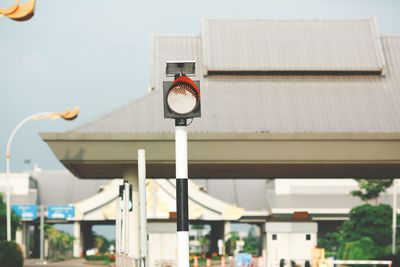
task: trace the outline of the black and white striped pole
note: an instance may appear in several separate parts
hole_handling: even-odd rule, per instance
[[[200,108],[200,95],[199,82],[191,80],[187,75],[195,75],[195,61],[188,62],[167,62],[166,75],[175,77],[173,82],[164,82],[163,86],[164,104],[164,117],[175,119],[175,145],[176,167],[176,193],[177,215],[177,254],[178,258],[177,263],[177,267],[189,267],[189,243],[188,190],[188,169],[187,146],[187,133],[188,119],[192,119],[201,115]]]

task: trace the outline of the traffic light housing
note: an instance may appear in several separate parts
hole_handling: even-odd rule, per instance
[[[187,119],[192,118],[201,117],[200,85],[200,81],[194,81],[185,75],[181,75],[176,77],[174,81],[167,81],[163,82],[163,91],[164,113],[164,118],[181,119]]]

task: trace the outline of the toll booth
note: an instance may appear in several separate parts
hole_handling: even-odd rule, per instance
[[[318,228],[317,223],[313,222],[267,222],[265,226],[266,233],[266,248],[267,252],[266,263],[266,267],[279,266],[282,259],[285,260],[286,266],[290,266],[290,261],[295,261],[298,265],[303,266],[306,261],[312,262],[312,250],[317,246],[317,234]]]

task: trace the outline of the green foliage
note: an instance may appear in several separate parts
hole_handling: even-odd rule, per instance
[[[350,211],[349,218],[340,228],[338,232],[328,234],[319,240],[319,245],[327,249],[328,252],[336,253],[340,259],[363,260],[374,259],[378,259],[386,254],[390,254],[392,237],[392,206],[384,204],[378,205],[365,204],[354,208]],[[358,197],[367,202],[374,200],[376,204],[380,194],[393,184],[393,179],[358,179],[359,186],[359,190],[352,191],[351,194]]]
[[[362,239],[363,237],[367,237],[371,238],[374,243],[379,246],[382,247],[389,245],[391,242],[391,236],[392,232],[391,228],[392,216],[392,210],[391,206],[384,204],[379,205],[375,206],[369,204],[365,204],[352,209],[349,215],[349,220],[344,223],[341,228],[343,235],[342,234],[343,241],[350,242],[356,241]]]
[[[113,240],[111,241],[106,238],[105,237],[101,235],[96,235],[95,233],[94,237],[95,241],[95,248],[97,248],[99,252],[100,253],[102,254],[108,252],[109,249],[111,245],[115,244],[115,241]]]
[[[12,240],[11,242],[5,241],[0,241],[0,266],[15,267],[22,267],[23,265],[23,256],[21,248],[14,242]]]
[[[3,200],[3,196],[4,195],[0,194],[0,240],[7,240],[6,223],[6,205]],[[20,224],[20,219],[12,210],[11,215],[11,225],[12,239],[15,239],[15,234],[16,230],[20,227],[21,223]]]
[[[225,243],[226,253],[229,255],[233,255],[233,253],[236,248],[236,241],[240,240],[239,234],[236,232],[230,232],[227,234],[229,237]]]
[[[376,206],[368,204],[365,204],[352,209],[349,215],[349,220],[344,223],[337,232],[327,234],[325,237],[319,239],[319,245],[327,250],[327,252],[336,254],[341,259],[360,259],[364,260],[373,259],[377,259],[383,255],[390,254],[391,250],[392,228],[392,210],[391,206],[383,204]]]
[[[87,261],[91,261],[102,262],[105,264],[108,264],[112,262],[113,261],[113,257],[110,255],[94,255],[90,256],[85,256],[85,258]]]
[[[244,251],[253,255],[258,256],[259,254],[261,243],[261,239],[260,237],[256,235],[255,228],[253,225],[249,230],[248,235],[248,236],[244,238],[245,243],[244,247]]]
[[[340,246],[341,242],[342,233],[340,232],[331,232],[329,233],[328,233],[324,236],[319,238],[318,241],[318,246],[324,248],[327,252],[331,252],[335,254],[338,250]]]
[[[355,179],[358,181],[359,185],[359,190],[355,190],[350,193],[354,196],[359,197],[360,197],[362,201],[366,201],[367,202],[371,200],[375,200],[375,203],[381,193],[385,192],[387,188],[389,188],[393,183],[393,179]]]
[[[368,260],[375,259],[379,256],[382,251],[374,242],[371,238],[367,237],[364,237],[359,240],[351,242],[345,243],[345,245],[341,247],[341,251],[340,249],[339,254],[340,259],[349,260]]]
[[[45,232],[47,237],[49,241],[49,258],[59,260],[69,258],[73,257],[72,256],[73,242],[74,239],[73,236],[57,229],[54,226],[50,225],[45,225]]]

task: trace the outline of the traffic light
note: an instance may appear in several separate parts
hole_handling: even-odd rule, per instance
[[[175,78],[174,81],[165,81],[163,84],[164,115],[165,118],[181,119],[185,119],[199,117],[201,116],[200,93],[200,85],[199,81],[194,81],[186,75],[194,75],[194,63],[192,62],[174,62],[172,63],[167,63],[167,76],[173,74]],[[174,69],[171,65],[177,66]],[[190,66],[193,66],[191,69]]]

